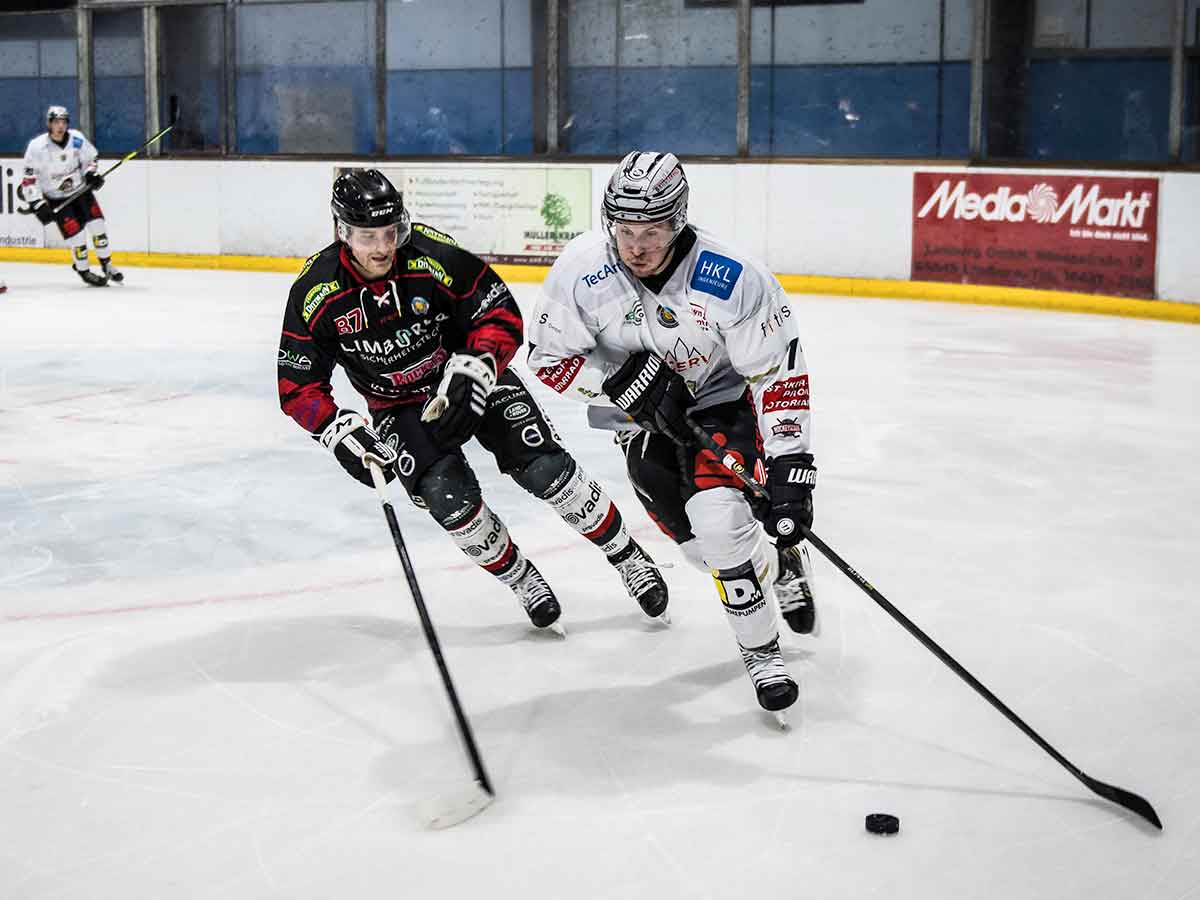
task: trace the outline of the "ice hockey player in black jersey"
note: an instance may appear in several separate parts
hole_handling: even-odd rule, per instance
[[[646,615],[666,621],[667,587],[651,559],[629,535],[618,510],[601,487],[560,444],[555,431],[509,363],[523,340],[522,315],[505,282],[484,262],[429,225],[411,222],[401,195],[379,170],[349,170],[335,179],[331,204],[337,240],[306,261],[289,294],[278,353],[278,388],[282,409],[329,451],[354,478],[370,486],[369,461],[381,465],[389,481],[397,477],[415,504],[427,510],[461,550],[515,593],[535,627],[549,627],[561,616],[560,602],[542,576],[511,539],[505,525],[482,498],[480,486],[461,449],[473,437],[494,456],[501,471],[548,504],[569,525],[602,550]],[[338,364],[367,403],[370,418],[335,403],[330,378]]]
[[[55,223],[72,252],[74,270],[87,285],[95,287],[105,287],[109,282],[120,283],[125,278],[112,262],[105,218],[94,193],[104,185],[104,178],[97,171],[97,150],[82,133],[69,127],[70,121],[67,108],[51,105],[47,111],[47,131],[29,142],[24,159],[24,174],[18,193],[43,225]],[[88,261],[87,237],[90,232],[101,267],[100,274],[91,271]],[[86,185],[86,189],[55,213],[55,208]]]

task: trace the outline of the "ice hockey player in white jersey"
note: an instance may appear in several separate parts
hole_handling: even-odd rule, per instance
[[[103,186],[104,180],[97,170],[97,150],[82,133],[69,127],[70,121],[67,109],[61,106],[49,106],[46,119],[47,131],[29,142],[24,156],[24,172],[19,194],[43,225],[55,223],[72,252],[73,268],[85,283],[94,287],[105,287],[110,280],[119,283],[123,281],[123,275],[112,262],[105,219],[94,193]],[[100,275],[91,271],[88,260],[87,239],[89,232],[102,270]],[[55,207],[86,185],[85,190],[56,212]]]
[[[631,482],[648,513],[693,563],[711,571],[762,708],[779,714],[797,700],[798,686],[787,671],[779,648],[776,602],[793,631],[813,634],[816,621],[808,553],[798,526],[812,524],[812,494],[816,473],[811,449],[808,375],[795,315],[779,282],[767,269],[707,231],[687,223],[688,182],[678,159],[671,153],[632,152],[617,167],[605,190],[601,230],[582,234],[569,243],[548,274],[528,330],[529,364],[542,381],[562,395],[587,402],[591,424],[618,430]],[[713,454],[696,446],[689,416],[770,489],[771,505],[757,504]]]

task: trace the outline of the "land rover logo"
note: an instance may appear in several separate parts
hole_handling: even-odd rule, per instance
[[[529,406],[522,402],[517,402],[507,407],[504,412],[505,419],[512,421],[517,421],[529,415],[531,410]]]

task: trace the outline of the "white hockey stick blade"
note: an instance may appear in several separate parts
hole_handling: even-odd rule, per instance
[[[418,813],[423,822],[431,829],[438,830],[449,828],[477,815],[494,801],[494,796],[485,790],[478,781],[473,781],[470,786],[425,800],[418,807]]]

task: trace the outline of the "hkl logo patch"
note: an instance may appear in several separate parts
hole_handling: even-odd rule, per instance
[[[702,251],[695,266],[690,284],[691,289],[710,294],[722,300],[728,300],[743,269],[742,264],[731,259],[709,251]]]

